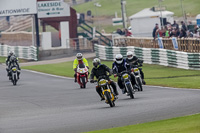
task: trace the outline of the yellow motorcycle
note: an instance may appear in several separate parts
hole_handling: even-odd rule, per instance
[[[101,87],[102,91],[102,93],[106,101],[104,102],[110,105],[110,107],[114,107],[115,105],[115,101],[117,97],[114,95],[113,90],[113,89],[109,83],[109,82],[106,78],[106,76],[100,76],[97,81],[96,79],[94,82],[97,82],[99,87]]]

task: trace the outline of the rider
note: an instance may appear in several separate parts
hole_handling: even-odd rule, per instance
[[[106,76],[106,78],[108,81],[108,82],[112,87],[115,95],[119,95],[118,94],[117,88],[115,82],[112,81],[107,74],[108,71],[109,75],[113,74],[112,73],[112,70],[108,67],[106,65],[102,64],[101,63],[99,58],[95,58],[93,61],[93,66],[94,66],[91,72],[90,78],[90,82],[93,83],[94,81],[94,75],[97,79],[101,76]],[[96,85],[96,90],[100,97],[101,97],[101,101],[106,99],[103,97],[101,87],[97,86]]]
[[[133,56],[133,52],[132,51],[128,51],[127,54],[127,59],[126,57],[127,64],[128,62],[131,66],[132,67],[136,65],[137,66],[142,66],[143,60],[138,59],[136,56]],[[139,67],[140,75],[141,73],[142,82],[145,86],[146,82],[144,80],[144,74],[141,67],[140,69]]]
[[[10,52],[9,57],[8,55],[9,61],[7,58],[6,63],[6,64],[8,67],[8,76],[10,76],[11,72],[10,74],[10,70],[11,70],[13,66],[16,66],[19,71],[20,69],[21,71],[20,65],[19,67],[18,59],[14,54],[13,52]],[[19,79],[20,72],[18,71],[17,72],[17,78]]]
[[[117,75],[123,71],[125,71],[130,72],[131,68],[130,66],[124,58],[123,60],[123,56],[121,54],[117,54],[115,60],[115,61],[112,66],[113,71],[114,75],[114,77],[117,77]],[[127,93],[125,91],[125,89],[122,83],[121,76],[119,77],[118,78],[118,85],[122,91],[123,94]],[[135,81],[134,77],[132,75],[131,78],[131,82],[133,86],[134,84],[134,88],[136,88]]]
[[[10,68],[8,66],[10,59],[11,56],[14,55],[13,51],[9,51],[8,58],[7,56],[6,62],[6,66],[9,68],[6,68],[7,72],[7,76],[9,76],[9,72]]]
[[[77,82],[77,77],[76,79],[77,75],[76,72],[77,74],[76,70],[77,72],[77,66],[80,64],[85,64],[88,69],[89,69],[88,61],[84,58],[83,57],[82,53],[77,53],[76,56],[77,58],[74,60],[73,65],[73,70],[75,71],[74,78],[75,76],[75,81],[73,82]]]

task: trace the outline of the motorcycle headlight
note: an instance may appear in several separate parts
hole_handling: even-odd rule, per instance
[[[138,72],[140,70],[138,68],[134,68],[134,72]]]
[[[107,83],[105,79],[101,79],[99,82],[99,85],[102,86],[106,85]]]
[[[12,71],[17,71],[16,67],[14,67],[13,66]]]
[[[128,79],[128,74],[124,74],[122,75],[123,79]]]

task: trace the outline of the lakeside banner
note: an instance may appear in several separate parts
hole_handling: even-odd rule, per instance
[[[32,14],[36,14],[37,12],[37,0],[0,0],[0,16],[8,16],[19,15]]]

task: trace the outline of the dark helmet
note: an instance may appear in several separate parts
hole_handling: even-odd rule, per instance
[[[95,58],[93,61],[93,66],[97,68],[99,64],[100,66],[100,62],[101,63],[99,58]]]

